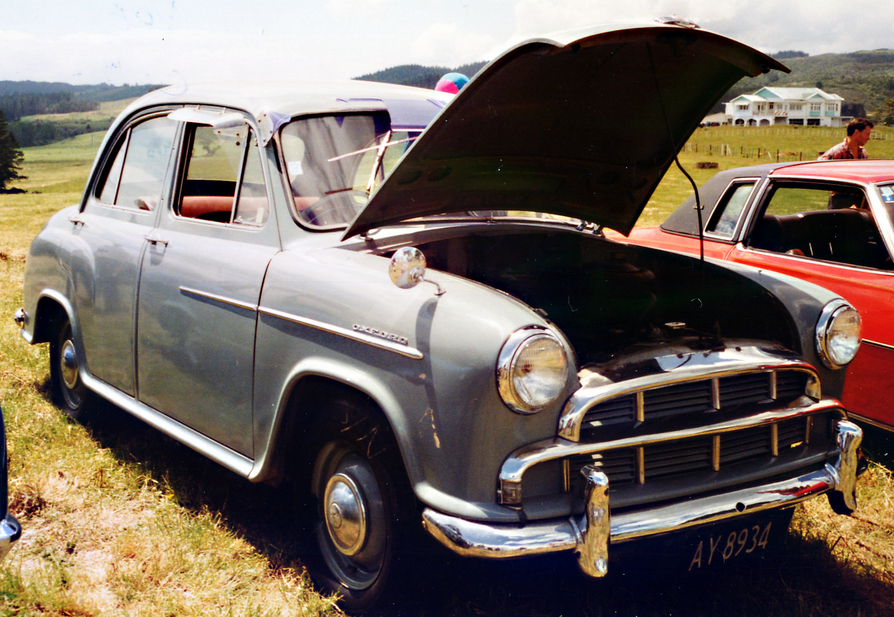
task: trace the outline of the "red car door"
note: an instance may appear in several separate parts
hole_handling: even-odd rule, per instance
[[[822,286],[839,294],[860,311],[863,322],[863,342],[856,358],[849,367],[843,402],[848,410],[870,423],[884,425],[890,429],[894,424],[894,399],[882,394],[890,391],[894,369],[894,276],[892,271],[855,267],[797,256],[750,249],[737,245],[728,255],[729,260],[787,274]]]

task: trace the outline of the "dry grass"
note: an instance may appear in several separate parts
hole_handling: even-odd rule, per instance
[[[48,400],[47,347],[25,345],[9,317],[20,304],[27,245],[51,213],[78,200],[100,137],[87,135],[66,143],[26,151],[24,195],[0,195],[0,317],[8,320],[0,330],[0,400],[7,418],[12,509],[25,527],[24,537],[0,566],[0,616],[335,615],[340,611],[311,589],[291,537],[287,491],[249,484],[115,409],[103,408],[95,421],[84,425],[70,423]],[[502,564],[476,562],[447,556],[428,567],[429,586],[409,586],[399,605],[388,607],[382,614],[432,615],[547,616],[765,615],[887,617],[894,605],[894,485],[889,457],[879,457],[889,466],[873,465],[859,482],[861,509],[854,518],[835,516],[822,498],[800,507],[784,551],[754,567],[731,569],[698,576],[656,580],[614,570],[606,580],[583,580],[568,556]],[[680,203],[679,190],[667,183],[661,192],[668,203]]]

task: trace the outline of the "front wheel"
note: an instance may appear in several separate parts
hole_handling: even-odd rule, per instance
[[[86,410],[92,403],[92,394],[85,386],[82,379],[83,359],[78,352],[74,342],[73,333],[70,320],[66,317],[60,320],[55,330],[55,334],[50,343],[50,365],[52,390],[55,403],[71,418],[75,420],[83,420],[86,416]]]
[[[391,586],[405,526],[404,514],[408,507],[398,495],[406,497],[409,487],[397,486],[404,476],[396,444],[388,428],[368,406],[343,401],[335,404],[333,412],[313,433],[311,441],[317,443],[306,451],[312,453],[312,470],[309,486],[310,498],[305,514],[310,523],[309,540],[313,548],[308,565],[312,578],[323,591],[341,595],[340,605],[347,611],[358,612],[372,608]]]

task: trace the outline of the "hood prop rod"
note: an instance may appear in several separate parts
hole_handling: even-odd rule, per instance
[[[704,248],[704,236],[702,216],[702,208],[698,188],[694,180],[681,164],[678,157],[678,153],[674,151],[673,159],[677,167],[687,179],[693,188],[695,195],[695,205],[698,222],[699,246],[699,296],[691,300],[698,303],[697,310],[698,319],[697,328],[700,344],[704,344],[706,337],[704,325],[704,313],[705,305],[704,301],[706,284]],[[663,99],[655,68],[654,59],[652,53],[652,45],[648,43],[647,47],[652,74],[657,96],[667,131],[667,135],[672,145],[674,142],[674,135]],[[720,338],[718,325],[711,341],[712,346],[717,344]]]

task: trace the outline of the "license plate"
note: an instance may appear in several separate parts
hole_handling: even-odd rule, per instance
[[[631,576],[641,574],[651,577],[662,576],[697,575],[711,569],[733,567],[738,564],[765,560],[784,544],[794,509],[786,509],[760,513],[679,531],[668,535],[637,542],[624,543],[611,547],[610,554],[614,561],[610,568],[618,569]]]
[[[751,555],[765,551],[770,543],[772,535],[773,520],[757,521],[753,524],[732,529],[716,535],[709,535],[697,541],[696,545],[689,564],[688,571],[696,571],[711,566],[719,565],[738,558]]]

